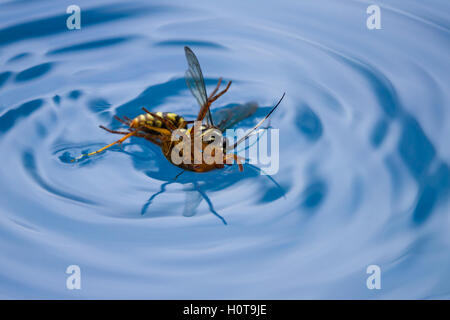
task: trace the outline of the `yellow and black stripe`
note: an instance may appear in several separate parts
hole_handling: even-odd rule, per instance
[[[132,120],[130,127],[133,128],[147,128],[154,127],[164,129],[168,129],[164,122],[159,119],[148,113],[146,113],[138,116]],[[171,123],[177,128],[181,129],[185,129],[187,127],[187,123],[183,117],[177,114],[169,112],[154,112],[158,117],[162,118]]]

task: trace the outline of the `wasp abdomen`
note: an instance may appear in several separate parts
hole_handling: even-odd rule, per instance
[[[164,122],[156,117],[149,113],[145,113],[140,115],[133,119],[130,126],[131,128],[135,128],[144,127],[144,128],[153,127],[168,129]],[[177,128],[186,128],[187,124],[183,117],[174,113],[168,112],[157,112],[153,114],[155,114],[160,118],[162,118],[171,123]]]

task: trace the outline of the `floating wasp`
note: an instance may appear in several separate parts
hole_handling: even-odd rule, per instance
[[[116,144],[120,144],[132,136],[142,137],[159,146],[162,150],[165,157],[173,164],[185,170],[197,172],[205,172],[224,167],[224,164],[229,164],[229,159],[236,161],[241,172],[243,170],[242,159],[232,152],[238,145],[244,141],[265,121],[278,106],[283,98],[284,94],[279,101],[263,119],[238,141],[231,146],[226,145],[225,140],[221,151],[223,156],[222,161],[212,163],[189,161],[174,164],[172,153],[176,147],[178,153],[183,153],[181,141],[174,141],[172,134],[176,131],[193,141],[196,133],[202,138],[199,151],[203,152],[215,139],[215,133],[221,133],[232,125],[248,117],[253,112],[240,114],[230,111],[216,126],[210,111],[210,105],[227,91],[231,84],[231,80],[224,89],[218,93],[223,78],[220,78],[216,87],[208,97],[203,76],[198,59],[189,47],[185,47],[185,53],[188,64],[188,69],[185,75],[185,79],[188,87],[200,106],[200,110],[195,121],[186,121],[183,117],[173,113],[151,112],[144,108],[145,113],[138,116],[132,120],[126,117],[122,119],[116,116],[117,120],[129,127],[128,132],[112,130],[102,126],[101,128],[112,133],[125,135],[122,138],[94,152],[78,157],[90,156],[101,152]],[[194,160],[195,148],[195,142],[189,145],[188,154],[182,155],[190,160]],[[196,122],[202,125],[188,128],[188,124]],[[204,138],[210,136],[209,140]]]

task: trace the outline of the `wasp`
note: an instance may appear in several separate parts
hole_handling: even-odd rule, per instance
[[[120,118],[115,115],[115,119],[128,127],[128,131],[117,131],[101,126],[99,127],[111,133],[124,135],[122,138],[96,151],[82,155],[74,160],[81,159],[82,157],[95,155],[115,145],[120,144],[132,136],[144,138],[160,147],[167,160],[184,170],[199,172],[206,172],[216,169],[224,168],[225,164],[230,165],[235,161],[238,165],[240,171],[243,171],[243,159],[232,152],[237,146],[248,138],[272,113],[282,101],[284,94],[279,101],[262,120],[233,145],[229,146],[227,139],[218,141],[225,129],[250,116],[256,110],[257,105],[251,104],[241,105],[231,110],[216,123],[210,111],[211,104],[228,91],[233,82],[229,81],[225,88],[219,92],[222,82],[222,78],[219,79],[215,88],[208,97],[201,68],[197,58],[191,49],[186,46],[185,51],[188,67],[185,76],[187,86],[199,104],[200,108],[196,119],[188,121],[178,114],[167,112],[152,112],[143,107],[142,109],[145,113],[140,115],[133,119],[126,117]],[[203,154],[208,147],[217,142],[221,143],[221,148],[213,150],[211,156],[215,157],[217,150],[221,153],[219,157],[221,161],[212,162],[202,161],[193,161],[197,154]],[[185,161],[180,163],[174,161],[174,153],[182,156]],[[200,145],[195,143],[196,138],[200,138]],[[180,139],[174,139],[175,132]],[[194,125],[188,127],[189,123]]]

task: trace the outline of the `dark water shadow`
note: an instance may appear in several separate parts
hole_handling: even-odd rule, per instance
[[[87,103],[87,105],[90,111],[94,113],[103,113],[110,109],[112,105],[106,99],[100,98],[92,98],[94,99],[90,99]]]
[[[16,82],[24,82],[36,79],[41,77],[50,72],[53,67],[54,67],[55,63],[47,62],[48,63],[43,63],[24,70],[16,74],[15,81]]]
[[[10,110],[3,114],[0,118],[0,135],[5,133],[9,131],[10,129],[14,127],[15,123],[21,118],[27,117],[39,109],[44,105],[44,99],[36,99],[31,101],[24,103],[16,108]]]
[[[309,184],[304,190],[301,196],[301,206],[306,209],[313,211],[320,207],[320,206],[325,199],[328,191],[328,188],[325,180],[321,179],[313,179]]]
[[[322,136],[323,132],[323,127],[319,117],[317,115],[310,107],[304,104],[297,109],[297,114],[295,120],[295,124],[297,128],[309,141],[314,142],[318,140]]]
[[[32,54],[28,52],[22,52],[24,53],[20,53],[10,58],[6,63],[12,63],[28,58],[26,57],[30,57]]]
[[[217,43],[209,41],[192,40],[174,39],[173,40],[169,40],[161,41],[155,43],[154,46],[161,47],[178,47],[183,48],[184,46],[195,47],[199,47],[217,49],[227,49],[227,48]]]
[[[136,37],[130,36],[120,36],[122,37],[117,37],[98,40],[86,42],[59,48],[52,50],[48,51],[46,55],[54,55],[70,53],[79,52],[98,49],[118,45],[129,41]]]
[[[0,47],[13,43],[35,38],[43,37],[60,33],[67,32],[66,20],[69,15],[65,14],[56,15],[28,22],[25,22],[7,27],[0,30]],[[138,5],[130,3],[126,4],[120,4],[116,4],[87,9],[82,10],[82,28],[95,25],[134,17],[151,13],[156,14],[170,10],[170,7],[164,6],[160,6]]]
[[[72,100],[77,100],[83,95],[83,91],[81,90],[72,90],[67,94],[67,98],[68,98]]]
[[[5,83],[6,85],[6,83],[13,73],[9,71],[5,71],[5,72],[0,73],[0,88],[2,88]]]
[[[373,147],[376,148],[380,147],[382,143],[385,139],[387,136],[389,130],[390,124],[389,120],[386,119],[386,117],[381,117],[376,123],[370,135],[370,142]]]

